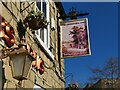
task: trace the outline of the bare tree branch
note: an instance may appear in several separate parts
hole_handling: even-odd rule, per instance
[[[108,59],[104,66],[100,68],[98,67],[94,67],[96,68],[91,69],[91,71],[93,74],[93,76],[89,77],[89,81],[94,82],[98,81],[99,79],[106,78],[113,78],[111,79],[119,77],[118,76],[118,70],[119,72],[118,63],[118,58],[111,58],[109,59]]]

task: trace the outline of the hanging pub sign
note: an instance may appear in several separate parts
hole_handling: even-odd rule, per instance
[[[83,18],[81,19],[75,20],[65,21],[61,22],[61,26],[62,38],[62,46],[61,44],[62,50],[62,57],[67,58],[65,57],[69,57],[84,56],[89,55],[91,54],[90,47],[89,37],[88,26],[88,20],[87,18]]]

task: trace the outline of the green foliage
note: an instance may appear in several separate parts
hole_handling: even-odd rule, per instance
[[[32,10],[26,17],[23,22],[24,22],[25,26],[26,24],[27,23],[33,20],[35,20],[38,22],[36,23],[42,27],[39,28],[47,28],[47,27],[49,23],[50,22],[47,22],[46,18],[45,18],[43,13],[41,11],[37,10],[36,11]]]
[[[44,14],[40,11],[37,10],[37,11],[32,10],[26,17],[24,21],[28,21],[36,18],[41,18],[41,20],[44,16]]]

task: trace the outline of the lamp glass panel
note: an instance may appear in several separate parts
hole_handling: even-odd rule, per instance
[[[32,61],[34,60],[32,56],[28,54],[26,57],[24,70],[23,77],[27,77],[29,71],[31,66]]]
[[[21,78],[21,77],[23,73],[24,66],[24,62],[26,57],[24,56],[26,56],[25,53],[21,53],[19,54],[14,54],[10,56],[12,61],[13,66],[12,64],[12,66],[13,70],[12,68],[13,72],[13,77],[15,78],[19,78],[17,79]]]

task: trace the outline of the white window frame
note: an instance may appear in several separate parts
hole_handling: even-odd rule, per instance
[[[41,45],[45,51],[46,53],[47,51],[47,53],[51,58],[52,59],[54,60],[54,56],[50,50],[49,51],[50,45],[50,25],[48,25],[47,29],[42,30],[45,32],[44,33],[44,43],[40,37],[40,32],[41,30],[36,30],[35,35]],[[49,5],[50,5],[48,0],[41,0],[42,4],[41,2],[41,10],[43,13],[43,1],[47,2],[46,3],[46,10],[47,8],[46,12],[47,10],[46,14],[46,18],[48,22],[50,22],[49,18],[50,20],[50,16],[49,13],[50,15],[49,10]],[[36,9],[37,7],[37,5],[35,4]],[[36,1],[36,3],[37,3],[37,2]]]
[[[46,90],[41,87],[35,84],[34,85],[33,90]]]

